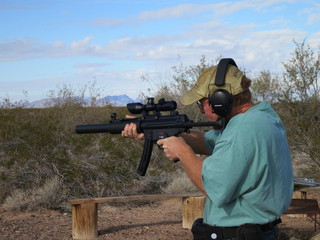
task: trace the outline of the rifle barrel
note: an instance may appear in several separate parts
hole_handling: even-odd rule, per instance
[[[126,122],[119,122],[121,123],[103,124],[99,124],[81,125],[77,125],[76,128],[76,133],[80,134],[95,133],[103,133],[120,134],[124,128],[126,124]]]

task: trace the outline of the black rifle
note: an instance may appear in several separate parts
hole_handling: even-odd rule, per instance
[[[160,139],[166,138],[172,136],[176,136],[184,132],[189,133],[191,128],[194,127],[211,126],[216,128],[223,129],[226,121],[222,118],[215,122],[194,122],[188,118],[188,116],[184,114],[180,114],[176,110],[177,105],[175,101],[166,101],[162,97],[156,105],[153,98],[148,98],[147,104],[137,103],[131,103],[127,104],[127,108],[131,114],[142,114],[142,117],[136,118],[127,118],[117,119],[115,113],[112,113],[110,122],[107,124],[76,125],[76,133],[80,134],[95,133],[103,133],[120,134],[126,125],[127,124],[132,123],[136,124],[138,133],[144,133],[144,139],[145,139],[143,151],[140,163],[137,172],[140,176],[144,176],[148,167],[154,143],[155,143]],[[161,111],[170,111],[170,115],[161,115]]]

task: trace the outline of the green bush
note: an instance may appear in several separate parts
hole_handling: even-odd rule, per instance
[[[136,194],[140,191],[145,193],[149,189],[160,189],[150,181],[150,186],[145,182],[159,176],[165,171],[173,171],[177,167],[166,159],[160,151],[154,148],[149,170],[143,181],[134,181],[140,179],[136,172],[142,154],[143,142],[124,138],[119,135],[103,134],[75,134],[75,125],[82,124],[109,123],[111,112],[116,112],[120,118],[128,114],[126,107],[82,107],[76,104],[66,104],[43,109],[25,109],[21,108],[5,109],[0,109],[0,120],[2,124],[0,134],[0,182],[2,189],[0,197],[2,203],[8,196],[18,198],[27,195],[34,195],[34,189],[40,189],[48,179],[59,177],[64,184],[67,194],[66,198],[79,197],[97,197],[113,195]],[[21,209],[29,209],[34,207],[21,207]]]

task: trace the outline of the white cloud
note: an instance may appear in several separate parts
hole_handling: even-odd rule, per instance
[[[101,88],[106,87],[110,94],[123,90],[138,93],[143,87],[140,80],[141,76],[157,69],[169,69],[178,63],[177,59],[180,55],[185,65],[195,64],[203,54],[210,60],[222,56],[235,58],[238,64],[254,72],[268,69],[275,73],[281,71],[282,62],[286,60],[293,46],[293,39],[300,41],[304,39],[307,33],[289,27],[288,20],[280,17],[273,19],[270,15],[268,21],[260,25],[256,22],[244,19],[240,25],[235,20],[232,24],[224,22],[223,16],[239,12],[244,9],[251,9],[255,11],[274,11],[276,6],[280,8],[293,1],[287,0],[243,0],[241,1],[227,1],[216,4],[185,4],[153,11],[145,11],[126,18],[99,18],[78,23],[84,23],[99,26],[113,26],[122,27],[113,38],[105,38],[106,32],[99,35],[99,28],[86,30],[82,33],[88,35],[77,35],[71,40],[65,40],[62,35],[57,40],[46,40],[46,43],[30,38],[19,38],[11,40],[0,40],[0,62],[10,62],[28,60],[29,65],[32,59],[45,59],[49,62],[53,58],[58,58],[68,62],[72,58],[72,64],[68,64],[74,69],[68,69],[65,74],[56,74],[54,78],[41,78],[41,74],[36,75],[37,79],[33,81],[14,83],[3,83],[0,88],[5,88],[13,91],[26,89],[30,86],[35,89],[44,91],[62,83],[83,84],[89,80],[96,79]],[[161,29],[152,29],[152,34],[144,31],[145,23],[161,20],[172,20],[172,26],[176,26],[175,19],[194,19],[196,24],[191,25],[176,33],[166,32]],[[315,4],[316,8],[305,9],[303,13],[310,17],[308,23],[313,24],[320,20],[320,4]],[[320,33],[316,33],[309,37],[310,47],[318,47],[320,40]],[[113,64],[119,64],[118,71],[111,70],[113,65],[106,67],[106,62]],[[132,31],[127,27],[140,22],[137,31]],[[271,31],[265,31],[265,27],[276,29]],[[103,59],[92,64],[96,58]],[[128,65],[132,61],[134,67]],[[48,71],[46,76],[52,76]],[[80,60],[74,61],[75,57]],[[88,56],[90,60],[84,59]]]
[[[50,44],[44,44],[32,39],[22,38],[9,41],[5,42],[0,42],[0,62],[11,62],[24,60],[28,59],[51,58],[56,58],[80,56],[101,56],[107,54],[106,47],[94,44],[91,43],[94,38],[95,37],[89,36],[82,39],[72,41],[69,45],[64,42],[60,40],[55,41]]]
[[[319,27],[320,19],[320,4],[315,2],[311,8],[306,8],[302,9],[299,13],[301,14],[305,14],[307,17],[307,21],[306,23],[310,25],[315,24],[317,24]]]
[[[91,20],[89,24],[100,26],[118,26],[122,24],[127,24],[148,22],[158,20],[165,20],[181,18],[188,18],[197,16],[200,17],[202,13],[207,12],[212,12],[212,16],[215,16],[216,18],[220,17],[224,15],[228,15],[241,10],[250,8],[256,11],[261,11],[270,6],[281,3],[289,3],[297,1],[295,0],[245,0],[241,1],[233,2],[227,1],[223,2],[214,4],[184,4],[157,10],[150,10],[144,11],[137,15],[126,17],[128,18],[102,18]]]
[[[275,73],[278,73],[282,71],[282,62],[287,60],[291,51],[293,44],[293,39],[299,42],[304,39],[305,33],[297,31],[285,29],[280,30],[275,30],[252,33],[250,36],[241,43],[242,54],[240,55],[243,60],[244,65],[247,66],[255,72],[258,72],[264,70],[269,70]]]
[[[270,21],[269,21],[268,25],[274,26],[277,27],[281,26],[282,27],[288,26],[290,22],[289,20],[285,19],[282,17],[283,18],[274,19]]]
[[[44,45],[28,39],[22,39],[14,41],[10,43],[0,43],[0,47],[7,49],[1,53],[0,61],[11,61],[36,58],[65,58],[77,56],[105,57],[110,59],[127,60],[125,61],[134,60],[152,61],[169,66],[176,60],[177,56],[181,55],[187,58],[198,58],[202,55],[212,56],[215,58],[220,55],[243,55],[246,63],[253,62],[254,57],[265,56],[258,61],[264,63],[269,60],[269,56],[273,56],[277,53],[288,51],[293,39],[298,41],[304,38],[305,32],[286,29],[269,31],[257,31],[257,26],[252,24],[244,25],[225,26],[217,22],[210,22],[192,27],[190,30],[184,33],[170,36],[160,35],[136,37],[126,37],[111,41],[104,45],[93,44],[94,37],[90,36],[72,42],[68,45],[60,41],[56,41],[51,44]]]
[[[83,39],[71,42],[71,46],[70,44],[71,49],[77,49],[82,48],[87,45],[95,38],[91,36],[87,36],[89,37],[86,37]]]
[[[25,38],[19,38],[21,39],[17,39],[9,41],[4,41],[0,42],[0,62],[7,62],[25,59],[28,58],[32,58],[39,54],[39,46],[37,42],[31,39]]]
[[[100,19],[95,19],[90,21],[89,23],[92,25],[97,26],[110,26],[117,27],[125,23],[126,21],[125,19],[113,18],[98,18]]]
[[[193,16],[201,16],[201,12],[202,13],[206,11],[212,11],[216,16],[220,16],[234,13],[243,9],[251,8],[257,11],[260,11],[267,7],[277,4],[282,3],[291,3],[297,0],[244,0],[240,1],[233,2],[227,1],[215,4],[185,4],[153,11],[145,11],[140,14],[137,18],[142,22],[154,20],[168,19],[177,18],[181,18]]]
[[[310,14],[308,17],[308,22],[306,23],[311,24],[317,24],[315,23],[319,24],[320,22],[320,12],[318,13]]]
[[[310,47],[314,49],[315,49],[319,50],[315,52],[319,52],[320,50],[320,32],[318,32],[316,33],[311,36],[310,37],[308,42],[310,43]]]
[[[141,13],[138,17],[139,20],[144,22],[145,21],[156,20],[165,19],[180,18],[198,15],[199,14],[204,11],[212,10],[216,8],[218,6],[220,6],[220,4],[203,5],[193,4],[183,4],[185,5],[180,5],[168,8],[152,11],[145,11]]]

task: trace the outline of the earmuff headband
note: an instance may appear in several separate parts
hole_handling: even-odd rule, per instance
[[[218,65],[217,70],[215,81],[215,85],[218,86],[223,86],[225,83],[225,78],[227,70],[228,65],[230,64],[236,67],[237,67],[236,63],[235,62],[232,58],[225,58],[221,59]]]

